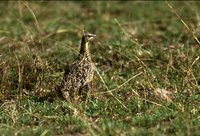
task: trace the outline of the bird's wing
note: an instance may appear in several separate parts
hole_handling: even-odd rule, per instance
[[[78,62],[76,61],[70,65],[66,66],[65,69],[64,78],[65,76],[66,78],[67,74],[68,76],[71,71],[71,70],[75,69],[73,68],[77,66],[74,65],[78,65],[76,63]]]

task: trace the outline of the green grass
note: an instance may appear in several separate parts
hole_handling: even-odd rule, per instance
[[[54,135],[97,135],[101,136],[118,135],[177,135],[182,136],[186,135],[197,136],[200,132],[200,74],[199,69],[200,65],[200,61],[199,57],[200,51],[199,45],[192,35],[165,2],[89,2],[91,1],[83,2],[27,2],[27,4],[9,1],[0,3],[0,87],[0,134],[5,136],[16,135],[24,136],[33,135],[37,136]],[[45,101],[41,102],[34,99],[43,93],[38,91],[42,89],[50,90],[61,81],[65,66],[69,64],[76,58],[79,46],[83,28],[92,33],[96,33],[97,37],[90,47],[92,60],[94,61],[100,75],[96,73],[94,79],[92,89],[89,95],[87,102],[67,102],[59,100],[52,102]],[[169,2],[193,32],[197,38],[200,37],[199,2]],[[171,94],[166,97],[157,91],[164,90]],[[99,77],[102,77],[109,90],[113,90],[111,95]],[[122,84],[135,75],[141,73],[125,84]]]

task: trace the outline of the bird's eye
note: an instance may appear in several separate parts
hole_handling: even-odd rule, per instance
[[[96,35],[92,34],[88,34],[84,36],[89,40],[93,39]]]

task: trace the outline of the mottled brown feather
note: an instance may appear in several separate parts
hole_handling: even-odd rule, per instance
[[[70,97],[74,96],[79,90],[85,86],[86,86],[92,81],[94,70],[94,65],[91,59],[88,47],[89,41],[90,43],[90,38],[95,35],[89,34],[84,34],[82,37],[81,45],[79,55],[78,57],[72,64],[67,67],[66,67],[63,79],[59,88],[60,93],[64,99],[68,99]],[[82,91],[86,91],[88,90],[84,90]]]

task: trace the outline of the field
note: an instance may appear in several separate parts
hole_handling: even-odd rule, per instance
[[[200,39],[200,2],[145,2],[141,1],[133,2],[129,1],[125,2],[110,2],[98,1],[94,2],[90,1],[84,2],[61,1],[19,2],[10,1],[0,3],[0,99],[0,135],[5,136],[10,136],[15,135],[26,136],[83,135],[111,136],[118,135],[152,135],[161,136],[165,135],[192,136],[198,136],[200,132],[200,43],[197,39]],[[83,29],[98,36],[91,44],[90,51],[92,59],[96,67],[96,71],[90,92],[86,101],[77,102],[77,101],[68,102],[58,99],[54,101],[38,100],[38,98],[47,95],[55,86],[61,82],[65,67],[71,63],[77,57],[79,49],[80,41]]]

